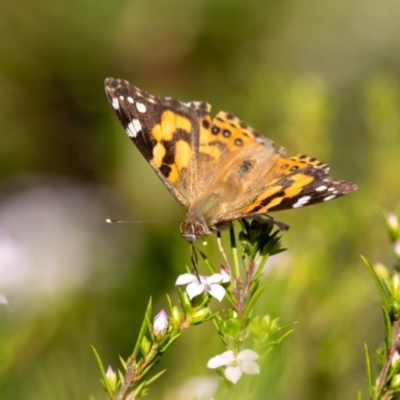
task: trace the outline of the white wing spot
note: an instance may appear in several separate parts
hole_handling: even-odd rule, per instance
[[[328,191],[333,191],[336,189],[334,187],[330,187],[329,189],[328,187]]]
[[[333,195],[331,195],[326,197],[322,200],[324,201],[328,201],[333,199],[337,196]]]
[[[297,200],[297,202],[291,207],[296,208],[298,208],[303,206],[304,205],[308,203],[308,202],[311,198],[311,196],[304,196]]]
[[[119,108],[119,102],[117,98],[113,98],[112,103],[112,107],[116,110],[120,109]]]
[[[146,100],[150,103],[155,104],[157,103],[155,99],[153,98],[149,98]]]
[[[133,104],[134,101],[132,97],[130,96],[128,96],[127,99],[129,103]]]
[[[145,113],[147,109],[146,110],[146,106],[142,103],[137,102],[136,105],[137,110],[141,113]]]
[[[121,101],[124,101],[124,96],[120,95],[119,97]]]
[[[327,186],[323,185],[322,185],[318,187],[314,190],[319,191],[323,191],[327,189]]]
[[[137,135],[142,129],[142,127],[140,122],[138,119],[134,119],[127,125],[126,130],[127,133],[130,137],[135,138]]]

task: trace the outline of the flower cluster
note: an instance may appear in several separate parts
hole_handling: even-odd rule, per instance
[[[185,290],[178,289],[179,305],[173,305],[168,295],[169,310],[162,309],[153,317],[152,304],[150,300],[145,316],[133,353],[123,364],[125,374],[108,367],[106,372],[97,353],[94,349],[102,374],[102,385],[111,398],[126,399],[139,397],[146,394],[148,386],[165,372],[162,371],[148,380],[147,375],[163,354],[175,341],[185,329],[212,319],[218,334],[226,347],[226,351],[209,359],[207,367],[216,371],[226,384],[236,384],[244,374],[254,375],[260,373],[260,367],[257,361],[265,356],[270,348],[278,344],[288,335],[290,331],[272,340],[272,336],[282,329],[277,319],[272,319],[267,315],[263,317],[252,316],[254,305],[264,289],[259,283],[267,257],[281,251],[277,231],[272,233],[274,223],[258,221],[250,225],[243,220],[244,231],[239,237],[242,243],[243,253],[242,258],[243,264],[240,268],[233,229],[231,230],[232,266],[221,267],[218,272],[201,252],[204,261],[211,271],[211,275],[207,276],[187,272],[179,276],[174,284],[179,287],[185,285]],[[212,312],[209,306],[213,298],[220,302],[226,299],[229,306],[222,311]],[[226,254],[224,258],[228,264]]]

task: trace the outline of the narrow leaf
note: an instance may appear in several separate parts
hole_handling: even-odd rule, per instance
[[[266,285],[262,285],[264,286],[259,287],[251,297],[246,307],[246,309],[244,313],[244,317],[247,318],[252,310],[257,300],[265,289],[266,287]]]
[[[108,384],[108,379],[107,381],[106,373],[104,369],[102,361],[97,351],[93,345],[91,345],[91,347],[94,353],[98,366],[100,370],[101,376],[102,377],[101,381],[106,392],[111,396],[113,394],[111,389]]]
[[[141,328],[134,348],[133,355],[136,359],[138,355],[140,350],[140,346],[143,338],[146,334],[149,328],[150,320],[151,320],[152,308],[152,299],[150,298],[145,314]]]
[[[367,378],[369,393],[371,399],[373,396],[374,389],[373,388],[373,378],[371,364],[370,354],[368,348],[366,344],[364,344],[364,349],[366,362],[367,372]]]
[[[146,382],[146,386],[148,386],[162,376],[166,371],[166,370],[167,369],[163,370],[158,373],[148,380]]]
[[[392,335],[392,325],[389,313],[387,309],[383,306],[382,309],[383,309],[383,313],[385,328],[385,352],[391,347]]]
[[[390,309],[390,303],[384,286],[380,278],[373,267],[366,258],[361,255],[361,257],[363,261],[367,267],[372,276],[379,291],[381,295],[384,306],[388,309]]]

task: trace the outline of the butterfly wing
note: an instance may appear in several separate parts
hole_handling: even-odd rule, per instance
[[[210,116],[210,105],[204,102],[183,103],[174,99],[150,95],[124,80],[108,78],[105,82],[107,96],[119,120],[131,139],[175,198],[188,212],[187,217],[181,228],[183,236],[192,241],[215,230],[226,221],[268,212],[300,207],[330,200],[347,194],[357,189],[355,184],[330,177],[328,165],[304,155],[288,158],[283,148],[276,149],[274,143],[229,113],[219,112],[212,120]]]
[[[213,119],[209,132],[202,132],[200,136],[200,155],[204,153],[208,155],[209,160],[207,164],[202,163],[200,157],[199,168],[204,177],[203,182],[207,181],[206,175],[210,175],[214,181],[208,182],[207,191],[195,201],[189,213],[195,216],[199,214],[203,216],[207,226],[214,228],[223,222],[243,217],[281,210],[300,207],[334,199],[354,191],[357,187],[352,183],[332,178],[329,174],[329,166],[314,158],[303,155],[288,158],[283,148],[276,149],[272,141],[264,137],[229,113],[221,112]]]
[[[197,182],[197,170],[196,166],[198,155],[200,129],[204,129],[201,124],[205,117],[209,119],[210,106],[204,102],[183,103],[171,98],[154,96],[131,85],[126,80],[107,78],[105,82],[106,95],[120,122],[131,139],[145,158],[150,164],[171,193],[184,208],[188,209],[193,200],[197,195],[195,182]]]
[[[249,204],[246,208],[238,211],[249,215],[258,214],[269,212],[301,207],[331,200],[343,196],[352,192],[357,189],[356,185],[350,182],[345,181],[332,178],[329,174],[329,167],[315,159],[302,155],[289,158],[283,157],[279,157],[273,168],[265,174],[265,181],[271,183],[260,192],[253,204]]]

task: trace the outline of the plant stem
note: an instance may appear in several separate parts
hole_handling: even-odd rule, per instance
[[[133,359],[131,356],[130,359],[128,359],[125,376],[124,377],[124,381],[117,395],[116,400],[124,400],[126,393],[132,384],[132,380],[134,376],[135,372],[135,369],[133,365]],[[132,397],[132,400],[134,400],[134,397]]]
[[[386,358],[384,363],[379,377],[378,386],[378,394],[383,393],[387,385],[387,376],[389,372],[391,362],[395,352],[398,348],[400,336],[400,314],[399,314],[393,326],[391,345],[387,352]],[[382,397],[382,399],[390,398],[390,392],[385,393],[385,397]]]

